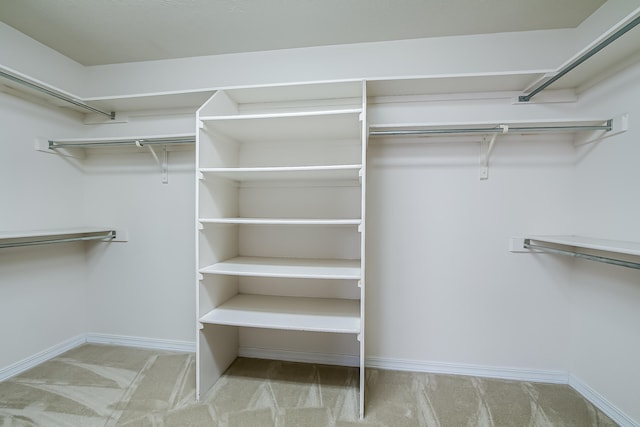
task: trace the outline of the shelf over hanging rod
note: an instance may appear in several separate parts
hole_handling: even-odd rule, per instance
[[[523,247],[526,249],[533,249],[533,250],[546,252],[554,254],[567,255],[593,261],[636,269],[640,269],[640,262],[635,262],[597,255],[582,253],[582,252],[554,247],[545,246],[544,244],[540,244],[532,243],[532,240],[538,240],[536,239],[524,239]]]
[[[452,134],[484,134],[503,133],[504,126],[508,128],[508,133],[551,132],[555,132],[598,131],[603,131],[607,132],[613,130],[613,119],[609,119],[603,125],[556,125],[534,126],[500,124],[495,126],[475,127],[446,128],[404,129],[395,129],[383,130],[374,126],[370,127],[369,136],[422,136]]]
[[[87,104],[84,102],[61,92],[37,83],[31,81],[7,70],[3,66],[0,70],[0,77],[4,78],[55,98],[89,111],[95,113],[105,116],[112,120],[114,120],[116,116],[116,112],[107,112],[99,109]]]
[[[566,65],[559,70],[553,77],[537,86],[527,94],[518,97],[518,102],[528,102],[536,95],[554,83],[561,78],[586,61],[613,42],[632,29],[640,23],[640,16],[637,17],[606,38],[596,45]]]
[[[107,242],[116,240],[118,236],[116,230],[96,229],[82,228],[83,229],[54,230],[32,232],[0,233],[0,249],[5,248],[32,246],[50,244],[97,240]]]
[[[177,137],[161,137],[139,138],[117,139],[103,139],[92,141],[48,140],[48,149],[65,148],[85,148],[98,147],[121,146],[135,146],[139,147],[153,145],[170,145],[191,144],[195,144],[195,136],[181,136]]]

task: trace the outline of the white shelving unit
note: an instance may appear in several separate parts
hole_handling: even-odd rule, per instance
[[[197,398],[205,393],[237,356],[245,328],[309,332],[308,342],[314,342],[314,333],[351,334],[358,349],[360,364],[360,413],[364,413],[364,266],[366,162],[367,131],[365,106],[366,96],[363,81],[228,89],[219,91],[198,110],[197,160],[197,297],[198,303]],[[305,342],[300,342],[300,352],[307,351]]]

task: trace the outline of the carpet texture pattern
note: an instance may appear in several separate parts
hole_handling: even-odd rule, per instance
[[[195,401],[195,355],[115,346],[87,344],[70,351],[0,384],[0,426],[188,426],[243,427],[272,426],[277,427],[424,426],[443,427],[490,426],[529,427],[554,426],[616,426],[614,422],[568,386],[488,379],[472,377],[367,369],[366,417],[361,421],[358,416],[358,369],[354,368],[239,358],[200,403]]]

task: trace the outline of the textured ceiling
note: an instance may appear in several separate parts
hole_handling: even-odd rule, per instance
[[[606,0],[54,0],[0,0],[0,20],[29,36],[84,65],[92,65],[219,54],[402,39],[576,27]]]

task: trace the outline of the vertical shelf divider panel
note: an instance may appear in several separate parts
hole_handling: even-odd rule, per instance
[[[366,302],[365,297],[366,255],[365,245],[366,235],[366,209],[367,163],[368,133],[367,106],[368,101],[367,92],[367,85],[366,81],[362,81],[362,111],[360,116],[361,128],[361,149],[362,167],[360,171],[361,195],[361,223],[359,228],[361,249],[361,277],[358,285],[360,290],[360,311],[361,329],[358,338],[360,346],[360,385],[359,403],[360,419],[364,418],[365,398],[365,310]]]
[[[360,416],[364,416],[364,314],[366,146],[367,142],[366,89],[364,81],[351,81],[227,89],[218,91],[197,111],[196,184],[197,317],[196,394],[200,400],[238,355],[243,341],[253,339],[248,330],[263,329],[284,333],[309,334],[309,342],[314,342],[314,333],[353,335],[353,349],[340,349],[336,359],[349,352],[359,351]]]

